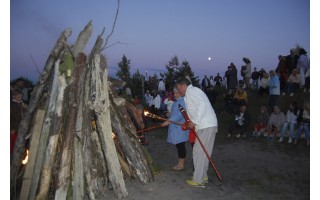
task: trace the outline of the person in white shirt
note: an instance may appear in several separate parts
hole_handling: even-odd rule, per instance
[[[144,96],[145,100],[145,103],[149,106],[147,107],[151,107],[153,98],[150,93],[149,90],[147,90]]]
[[[164,83],[163,79],[160,79],[159,83],[158,84],[158,92],[166,91],[165,83]]]
[[[185,78],[182,78],[176,82],[176,86],[181,96],[185,96],[184,101],[185,99],[186,109],[190,119],[190,121],[187,126],[191,129],[195,128],[195,130],[199,138],[202,142],[210,157],[211,156],[214,144],[216,134],[218,130],[218,124],[216,115],[214,110],[206,94],[199,88],[192,85],[189,80]],[[194,171],[193,176],[191,180],[187,180],[186,183],[192,186],[200,187],[204,185],[208,178],[207,174],[209,163],[208,159],[198,140],[196,140],[193,149],[193,155]]]

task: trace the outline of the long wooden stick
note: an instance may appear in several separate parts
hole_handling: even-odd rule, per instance
[[[158,128],[161,128],[163,126],[159,125],[155,125],[157,126],[148,127],[150,128],[145,128],[136,132],[137,133],[139,133],[151,130]]]
[[[195,130],[195,128],[193,128],[194,133],[200,144],[207,157],[215,172],[215,173],[221,182],[222,182],[222,178],[219,173],[214,164],[212,160],[204,146],[202,142],[198,136],[198,135]],[[187,122],[190,122],[190,120],[187,114],[181,105],[179,103],[179,109],[182,114]]]

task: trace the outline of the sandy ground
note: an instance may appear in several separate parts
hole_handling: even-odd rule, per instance
[[[162,128],[151,132],[146,137],[149,142],[145,147],[150,153],[153,160],[153,165],[160,171],[154,177],[154,182],[147,184],[143,184],[139,181],[126,179],[126,186],[130,196],[124,199],[137,200],[162,200],[169,199],[173,200],[188,199],[193,200],[212,199],[235,200],[244,199],[248,200],[281,199],[299,200],[310,199],[310,149],[305,144],[303,139],[298,145],[284,143],[280,143],[276,140],[270,142],[263,138],[248,137],[244,139],[226,138],[224,134],[218,132],[216,138],[212,158],[219,172],[223,179],[221,183],[213,171],[212,167],[209,168],[209,182],[205,188],[197,188],[186,185],[185,180],[192,176],[192,157],[191,146],[187,142],[187,162],[184,170],[178,172],[170,169],[177,163],[177,152],[175,146],[166,142],[166,129]]]

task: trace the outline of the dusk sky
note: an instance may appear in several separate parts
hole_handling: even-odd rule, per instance
[[[131,61],[131,74],[138,69],[143,75],[147,71],[148,75],[165,71],[165,66],[173,56],[177,55],[180,61],[187,60],[195,73],[201,80],[204,74],[215,75],[219,72],[223,75],[231,61],[234,62],[238,70],[243,64],[242,57],[249,57],[253,67],[262,68],[269,70],[277,66],[279,54],[288,55],[291,48],[298,44],[305,48],[310,56],[310,0],[269,0],[265,1],[257,0],[160,0],[121,0],[118,18],[113,35],[109,40],[109,44],[120,42],[127,44],[118,44],[103,51],[107,57],[111,75],[118,71],[118,63],[125,54]],[[93,1],[79,1],[73,0],[63,1],[59,0],[53,1],[30,0],[28,1],[11,1],[10,10],[10,80],[14,79],[20,76],[25,76],[34,81],[38,81],[39,74],[37,68],[42,72],[45,63],[61,32],[67,28],[72,28],[72,34],[67,41],[70,45],[74,43],[78,35],[87,23],[92,19],[93,33],[85,51],[89,53],[97,37],[105,26],[106,30],[104,38],[110,33],[115,16],[117,5],[117,0]],[[212,58],[209,62],[208,57]],[[33,62],[32,57],[37,66]]]

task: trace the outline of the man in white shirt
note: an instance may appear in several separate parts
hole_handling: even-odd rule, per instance
[[[176,82],[176,86],[180,94],[185,97],[186,110],[190,119],[188,126],[190,129],[194,128],[199,138],[202,142],[210,157],[212,153],[213,148],[216,134],[218,130],[218,124],[216,115],[214,110],[206,94],[199,88],[193,86],[187,78],[182,78]],[[204,184],[208,179],[207,173],[209,164],[209,161],[207,157],[198,140],[196,140],[193,149],[193,155],[194,171],[192,179],[185,182],[190,185],[200,187],[204,186]]]

